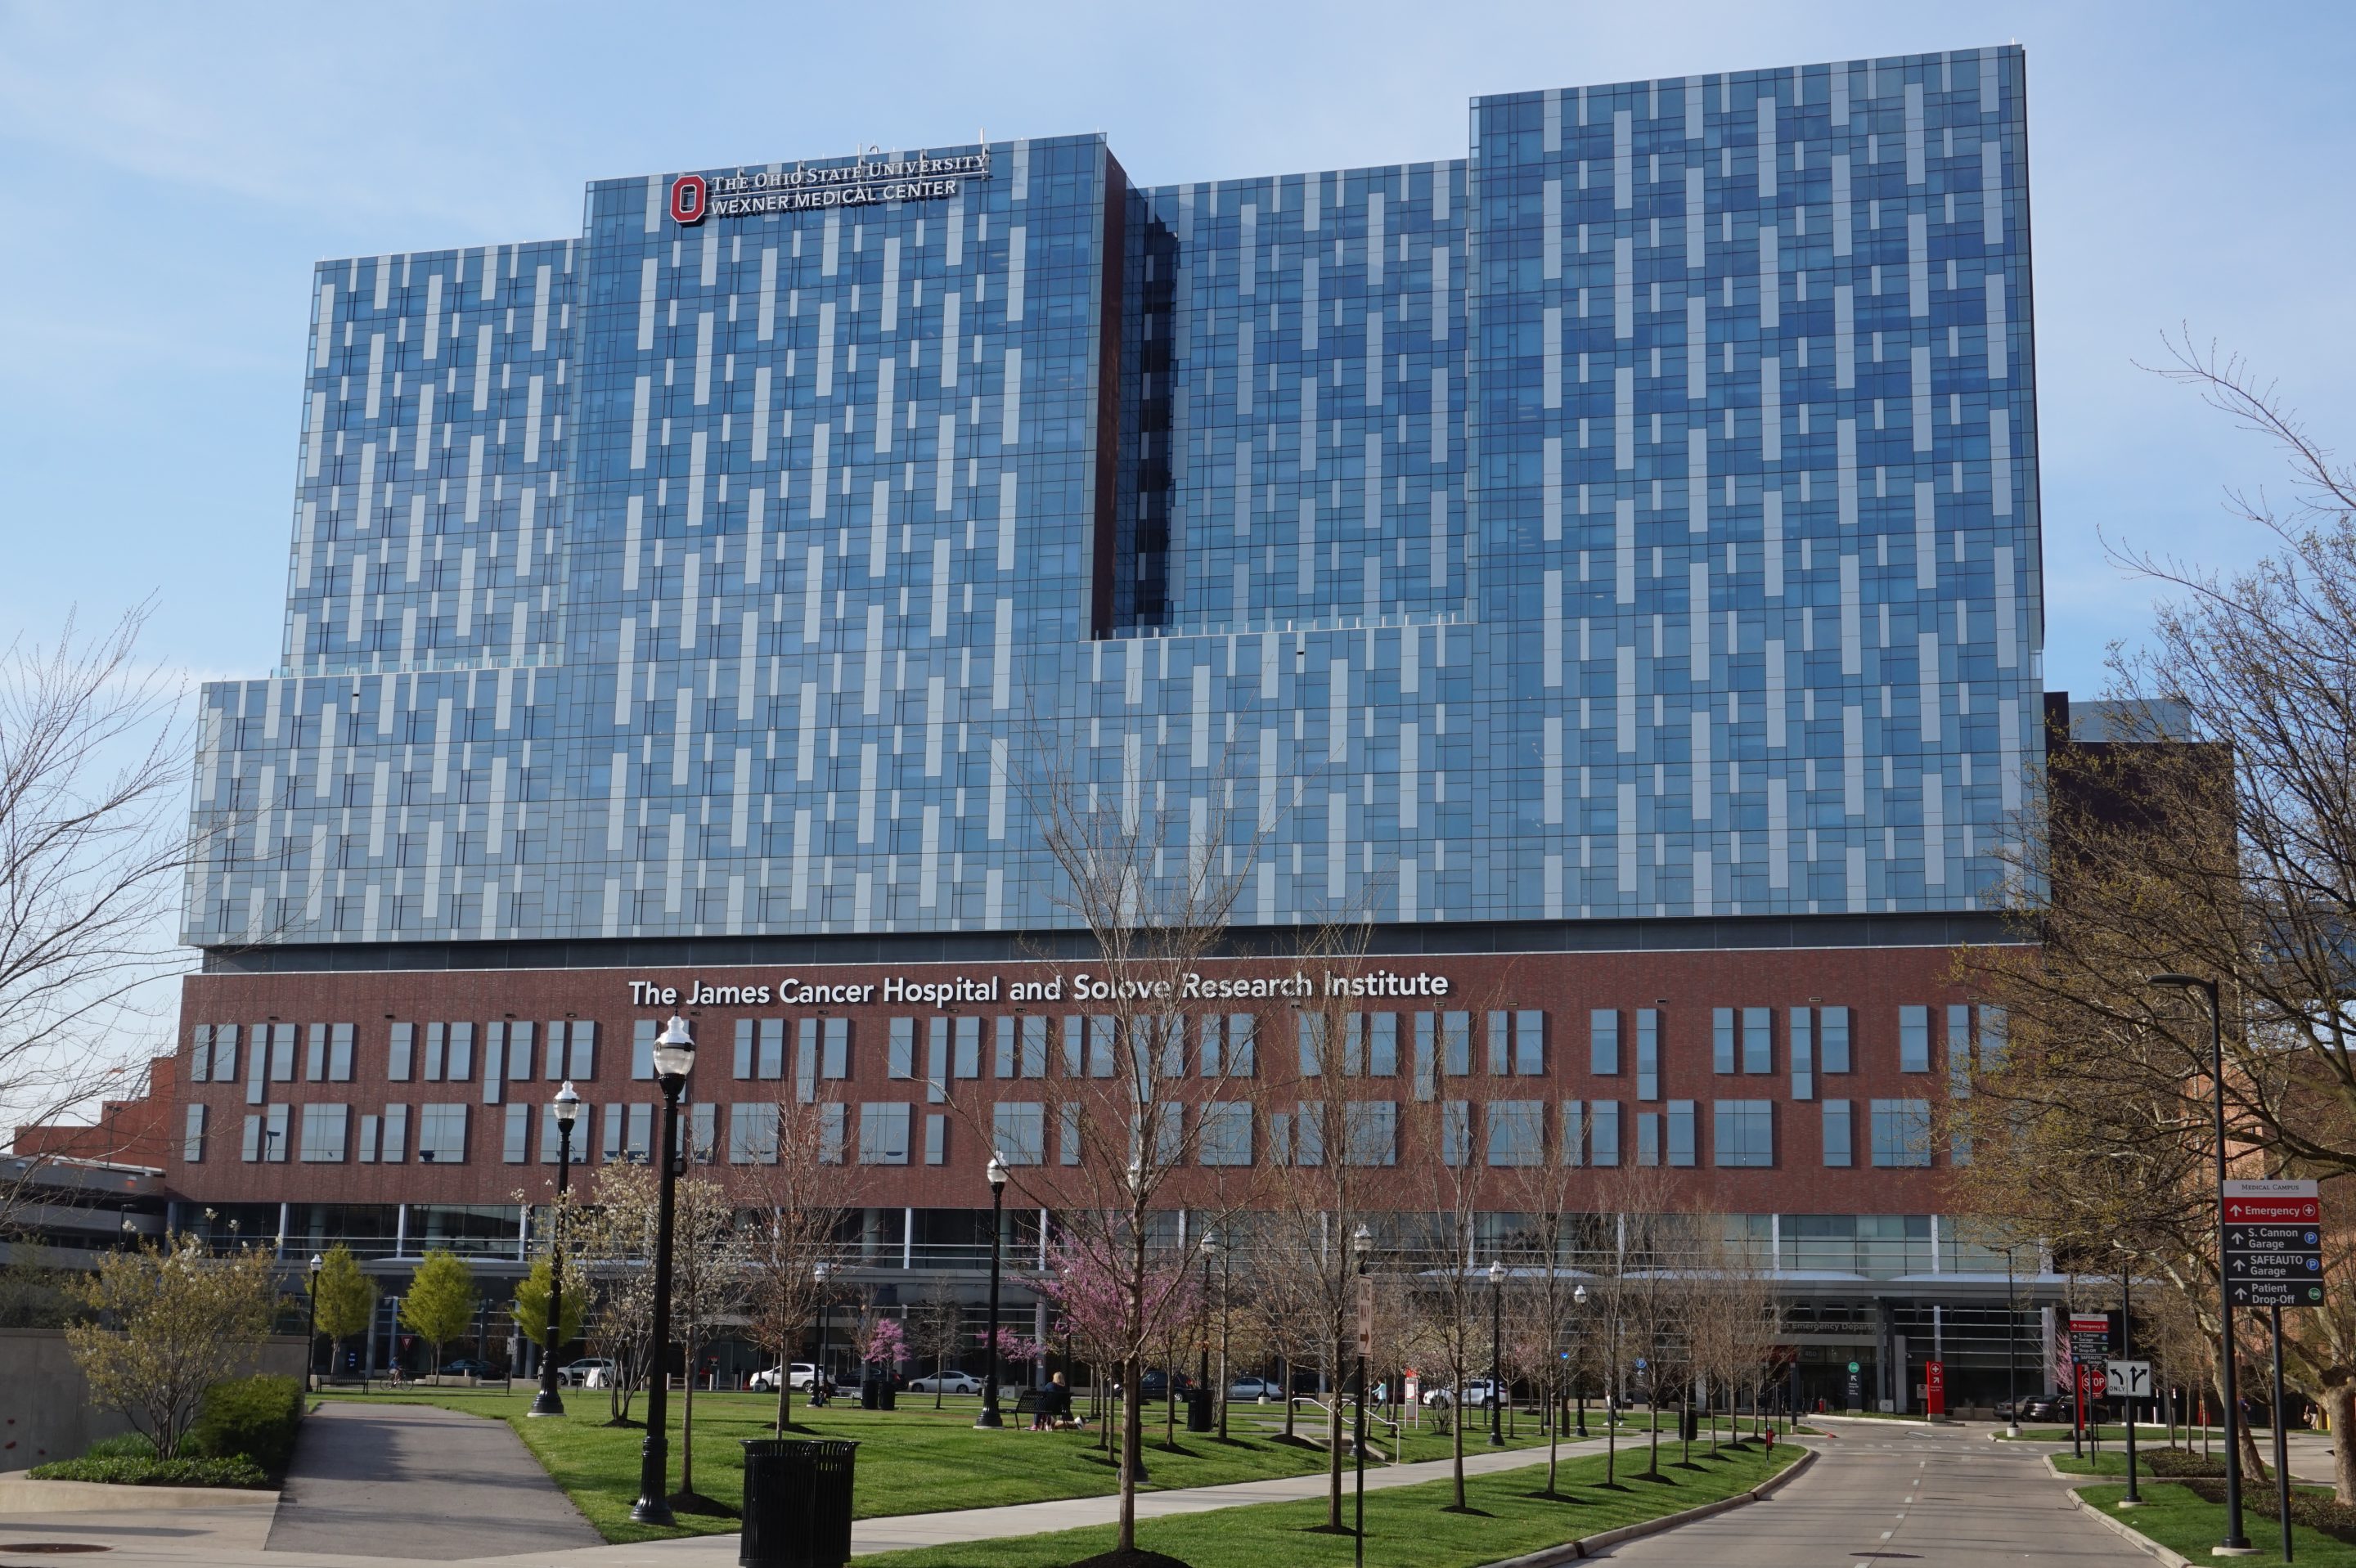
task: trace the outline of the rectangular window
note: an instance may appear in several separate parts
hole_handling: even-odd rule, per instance
[[[218,1083],[235,1083],[237,1076],[237,1061],[241,1027],[236,1024],[217,1025],[213,1033],[213,1063],[212,1081]]]
[[[506,1105],[502,1146],[502,1162],[509,1164],[522,1164],[528,1162],[530,1131],[534,1106],[530,1103],[519,1101]]]
[[[1636,1014],[1636,1098],[1640,1101],[1655,1101],[1660,1099],[1659,1059],[1660,1055],[1660,1015],[1656,1008],[1642,1008]]]
[[[265,1101],[267,1090],[269,1057],[269,1024],[251,1025],[250,1047],[247,1053],[246,1089],[245,1101],[250,1105],[260,1105]]]
[[[1060,1105],[1058,1163],[1066,1166],[1077,1165],[1080,1161],[1083,1145],[1082,1106],[1078,1103],[1064,1102]]]
[[[821,1048],[818,1019],[805,1017],[798,1021],[795,1068],[797,1099],[805,1104],[814,1101]]]
[[[686,1112],[680,1122],[680,1136],[683,1145],[682,1153],[696,1163],[708,1164],[714,1162],[718,1152],[717,1108],[716,1103],[695,1103],[681,1108]]]
[[[209,1082],[214,1037],[213,1025],[197,1025],[192,1027],[188,1049],[187,1054],[189,1063],[189,1081],[193,1083]]]
[[[1529,1167],[1543,1163],[1544,1102],[1517,1100],[1491,1102],[1487,1107],[1487,1163],[1493,1167]]]
[[[775,1164],[777,1157],[777,1119],[776,1106],[759,1103],[735,1103],[730,1106],[729,1125],[730,1132],[729,1164]]]
[[[1093,1015],[1087,1019],[1088,1076],[1095,1078],[1108,1078],[1113,1075],[1116,1054],[1117,1019],[1108,1015]]]
[[[776,1082],[783,1080],[785,1054],[785,1020],[780,1019],[760,1019],[755,1061],[755,1076],[760,1081]]]
[[[659,1030],[657,1021],[650,1019],[637,1019],[633,1026],[631,1077],[634,1081],[651,1082],[655,1077],[653,1053]]]
[[[994,1077],[1002,1080],[1017,1076],[1016,1060],[1018,1019],[1012,1016],[1001,1016],[994,1019],[992,1069]]]
[[[309,1082],[325,1082],[327,1075],[327,1053],[328,1025],[316,1023],[307,1026],[307,1037],[305,1056],[305,1081]]]
[[[311,1104],[302,1107],[300,1159],[306,1163],[345,1163],[349,1115],[348,1105]]]
[[[594,1060],[597,1024],[595,1020],[575,1020],[571,1021],[569,1031],[569,1065],[566,1073],[575,1082],[586,1083],[595,1077]]]
[[[1300,1102],[1294,1115],[1293,1163],[1304,1167],[1323,1166],[1324,1159],[1324,1102]]]
[[[1510,1014],[1502,1010],[1491,1010],[1486,1016],[1487,1058],[1487,1072],[1494,1076],[1505,1076],[1510,1072]]]
[[[379,1159],[383,1164],[403,1163],[408,1157],[410,1116],[408,1104],[386,1104],[382,1116]]]
[[[1130,1028],[1138,1032],[1137,1058],[1141,1082],[1151,1079],[1174,1080],[1185,1075],[1185,1018],[1182,1015],[1152,1015],[1133,1019]]]
[[[1690,1100],[1672,1100],[1667,1102],[1666,1128],[1668,1142],[1668,1164],[1673,1167],[1693,1167],[1697,1160],[1696,1103]]]
[[[1281,1167],[1292,1164],[1292,1116],[1290,1113],[1277,1112],[1270,1115],[1270,1159],[1273,1166]]]
[[[603,1135],[599,1156],[604,1162],[611,1163],[626,1159],[627,1156],[625,1140],[627,1107],[619,1104],[608,1104],[599,1115]]]
[[[894,1104],[862,1104],[860,1108],[860,1166],[907,1166],[907,1104],[901,1101]]]
[[[1620,1163],[1620,1106],[1617,1101],[1595,1101],[1590,1107],[1589,1143],[1589,1160],[1592,1166],[1600,1168],[1617,1167]]]
[[[1846,1099],[1827,1099],[1822,1103],[1824,1165],[1828,1168],[1850,1168],[1853,1163],[1851,1136],[1851,1103]]]
[[[1252,1164],[1253,1118],[1250,1104],[1243,1102],[1207,1102],[1199,1110],[1199,1158],[1202,1165],[1218,1167],[1248,1167]]]
[[[281,1103],[265,1105],[263,1115],[263,1149],[265,1162],[283,1163],[288,1161],[292,1120],[290,1104]]]
[[[1165,1168],[1175,1165],[1183,1158],[1184,1128],[1183,1103],[1156,1102],[1153,1117],[1153,1162],[1157,1168]]]
[[[1256,1074],[1256,1016],[1249,1014],[1232,1014],[1226,1018],[1226,1072],[1229,1077],[1248,1078]]]
[[[1979,1008],[1977,1065],[1983,1072],[2000,1071],[2006,1060],[2008,1029],[2008,1018],[2007,1008],[1985,1006]]]
[[[1871,1164],[1877,1168],[1928,1167],[1931,1163],[1929,1102],[1918,1099],[1875,1099],[1870,1102],[1871,1131]]]
[[[544,1077],[551,1083],[561,1082],[567,1077],[565,1062],[566,1053],[567,1026],[564,1019],[546,1021],[542,1032],[546,1044],[543,1057]]]
[[[1324,1072],[1326,1054],[1325,1038],[1326,1021],[1322,1014],[1301,1012],[1296,1014],[1297,1047],[1300,1076],[1303,1078],[1318,1077]]]
[[[887,1077],[895,1080],[912,1079],[915,1075],[915,1019],[904,1016],[889,1019],[887,1043]]]
[[[982,1021],[978,1016],[963,1015],[954,1019],[953,1076],[958,1079],[978,1079],[980,1074],[980,1058]]]
[[[1660,1163],[1660,1115],[1656,1112],[1639,1112],[1635,1117],[1637,1133],[1636,1163],[1643,1167],[1657,1167]]]
[[[1366,1072],[1370,1077],[1395,1077],[1398,1071],[1398,1015],[1390,1011],[1367,1015]]]
[[[1397,1164],[1398,1104],[1391,1101],[1351,1101],[1344,1105],[1345,1164],[1362,1167],[1388,1167]]]
[[[950,1066],[950,1019],[945,1016],[937,1016],[927,1019],[925,1072],[926,1087],[926,1097],[927,1103],[938,1104],[946,1102],[948,1082]]]
[[[440,1022],[430,1022],[425,1025],[425,1042],[423,1079],[428,1082],[439,1082],[443,1079],[446,1052],[447,1026]]]
[[[1769,1168],[1774,1165],[1772,1101],[1763,1100],[1719,1100],[1713,1104],[1713,1164],[1724,1168]]]
[[[357,1158],[359,1163],[376,1163],[381,1131],[381,1117],[375,1114],[365,1114],[359,1119]]]
[[[297,1027],[292,1024],[275,1024],[271,1026],[270,1078],[273,1082],[285,1083],[294,1081]]]
[[[1741,1072],[1746,1074],[1766,1074],[1772,1072],[1772,1009],[1767,1008],[1746,1008],[1741,1010]]]
[[[851,1026],[849,1019],[830,1017],[823,1019],[823,1047],[821,1076],[830,1080],[847,1080],[851,1075],[849,1052],[851,1041]]]
[[[1719,1074],[1732,1074],[1736,1069],[1735,1008],[1720,1007],[1712,1009],[1713,1037],[1713,1072]]]
[[[1581,1166],[1583,1155],[1584,1105],[1580,1100],[1564,1100],[1560,1105],[1560,1161],[1565,1167]]]
[[[1927,1072],[1931,1071],[1929,1010],[1925,1006],[1907,1005],[1900,1008],[1899,1038],[1900,1072]]]
[[[1844,1006],[1818,1009],[1820,1041],[1821,1072],[1827,1073],[1847,1074],[1851,1072],[1850,1030],[1851,1010]]]
[[[507,1049],[507,1025],[494,1020],[486,1026],[482,1103],[496,1105],[500,1100]]]
[[[947,1115],[942,1113],[928,1113],[925,1118],[925,1164],[931,1166],[939,1166],[945,1163],[947,1138]]]
[[[466,1127],[468,1106],[462,1102],[429,1104],[419,1107],[418,1157],[422,1163],[446,1164],[464,1163],[466,1153]]]
[[[1451,1167],[1461,1167],[1470,1163],[1472,1157],[1472,1128],[1469,1101],[1452,1100],[1441,1104],[1441,1152],[1444,1164]]]
[[[847,1107],[840,1102],[831,1102],[819,1106],[819,1163],[837,1165],[843,1163],[846,1136]]]
[[[1471,1015],[1469,1011],[1450,1011],[1440,1014],[1441,1071],[1445,1076],[1462,1077],[1471,1074]]]
[[[624,1138],[623,1157],[628,1161],[644,1163],[650,1160],[655,1138],[655,1108],[650,1103],[626,1105],[626,1124]]]
[[[1590,1072],[1596,1075],[1617,1075],[1620,1071],[1620,1016],[1616,1009],[1591,1009],[1590,1015]]]
[[[1969,1005],[1949,1005],[1946,1008],[1945,1047],[1947,1059],[1950,1095],[1958,1098],[1968,1097],[1971,1092],[1972,1049],[1971,1011]]]
[[[993,1136],[996,1157],[1008,1165],[1040,1165],[1044,1161],[1044,1107],[1041,1103],[1001,1102],[993,1107]]]
[[[1514,1050],[1513,1071],[1516,1076],[1543,1076],[1545,1070],[1545,1012],[1536,1009],[1520,1009],[1514,1014]]]
[[[201,1163],[204,1158],[205,1139],[208,1106],[204,1103],[191,1102],[185,1106],[182,1157],[184,1163]],[[209,1040],[205,1042],[206,1049],[209,1050]]]
[[[756,1019],[740,1019],[734,1022],[733,1061],[733,1077],[740,1081],[752,1079],[755,1072],[755,1055],[757,1035]]]
[[[241,1157],[244,1162],[252,1163],[260,1160],[263,1115],[260,1113],[247,1113],[243,1117]]]
[[[1814,1011],[1807,1008],[1793,1008],[1788,1015],[1790,1072],[1792,1098],[1796,1101],[1806,1101],[1814,1098],[1815,1050]]]
[[[1086,1022],[1079,1015],[1066,1015],[1061,1021],[1061,1035],[1063,1045],[1063,1075],[1077,1079],[1085,1073]]]
[[[1197,1071],[1203,1078],[1216,1078],[1224,1075],[1224,1016],[1215,1014],[1203,1016],[1197,1021]]]

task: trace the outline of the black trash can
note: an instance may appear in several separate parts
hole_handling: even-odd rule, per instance
[[[1215,1429],[1214,1394],[1207,1389],[1195,1389],[1187,1393],[1186,1430],[1190,1433],[1207,1433]]]
[[[739,1562],[742,1568],[843,1568],[851,1560],[855,1441],[772,1439],[742,1440],[744,1456],[742,1530]]]
[[[884,1411],[896,1411],[896,1398],[901,1381],[894,1376],[883,1379],[880,1392],[880,1408]]]
[[[1688,1403],[1681,1408],[1680,1435],[1682,1441],[1690,1442],[1697,1439],[1699,1435],[1699,1412]]]
[[[882,1380],[871,1376],[862,1379],[860,1392],[861,1408],[867,1410],[876,1410],[884,1407],[884,1384]]]

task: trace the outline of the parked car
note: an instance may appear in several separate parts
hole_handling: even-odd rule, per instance
[[[1175,1395],[1182,1398],[1191,1392],[1194,1385],[1190,1375],[1183,1371],[1173,1372],[1163,1369],[1154,1368],[1146,1370],[1141,1378],[1141,1395],[1144,1402],[1162,1401],[1173,1397],[1173,1379]],[[1117,1382],[1113,1387],[1116,1393],[1121,1392]]]
[[[597,1386],[609,1386],[617,1374],[616,1363],[608,1358],[586,1358],[568,1363],[559,1369],[560,1381],[567,1386],[589,1386],[592,1374],[598,1374]]]
[[[1428,1407],[1444,1409],[1459,1403],[1468,1408],[1486,1410],[1495,1399],[1491,1380],[1483,1378],[1468,1380],[1460,1392],[1454,1392],[1445,1388],[1434,1388],[1422,1393],[1422,1403]]]
[[[789,1387],[796,1391],[808,1391],[815,1375],[813,1363],[792,1363],[787,1374]],[[751,1392],[776,1392],[780,1368],[773,1367],[752,1373],[747,1385]]]
[[[1227,1398],[1231,1401],[1280,1400],[1284,1397],[1282,1388],[1272,1380],[1257,1376],[1242,1376],[1232,1381],[1227,1391]]]
[[[440,1371],[443,1375],[472,1377],[479,1379],[502,1375],[503,1369],[495,1369],[490,1363],[476,1358],[460,1357],[448,1360],[441,1364]]]
[[[980,1394],[983,1386],[980,1379],[966,1371],[951,1370],[945,1372],[922,1376],[911,1380],[905,1386],[911,1393],[930,1393],[937,1392],[953,1394]]]

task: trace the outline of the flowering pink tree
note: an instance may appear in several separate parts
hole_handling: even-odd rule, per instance
[[[899,1318],[872,1312],[862,1317],[854,1337],[854,1350],[862,1363],[889,1371],[897,1367],[906,1355],[906,1344],[904,1328]]]
[[[1039,1341],[1025,1337],[1011,1327],[1000,1326],[996,1335],[996,1356],[1001,1362],[1017,1366],[1034,1365],[1044,1358],[1045,1349]],[[976,1331],[976,1342],[988,1345],[991,1336],[985,1331]]]
[[[1201,1309],[1199,1280],[1180,1254],[1151,1253],[1141,1277],[1124,1278],[1122,1267],[1108,1267],[1092,1248],[1058,1243],[1050,1259],[1050,1270],[1033,1283],[1052,1305],[1059,1325],[1084,1360],[1099,1366],[1142,1373],[1141,1349],[1166,1339],[1194,1320]]]

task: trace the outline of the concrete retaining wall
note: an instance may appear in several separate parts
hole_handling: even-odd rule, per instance
[[[0,1328],[0,1471],[18,1471],[58,1459],[80,1456],[92,1442],[131,1430],[130,1424],[120,1413],[91,1408],[86,1379],[72,1360],[60,1330]],[[275,1336],[257,1345],[242,1371],[267,1371],[299,1377],[304,1370],[305,1343],[299,1336]]]

